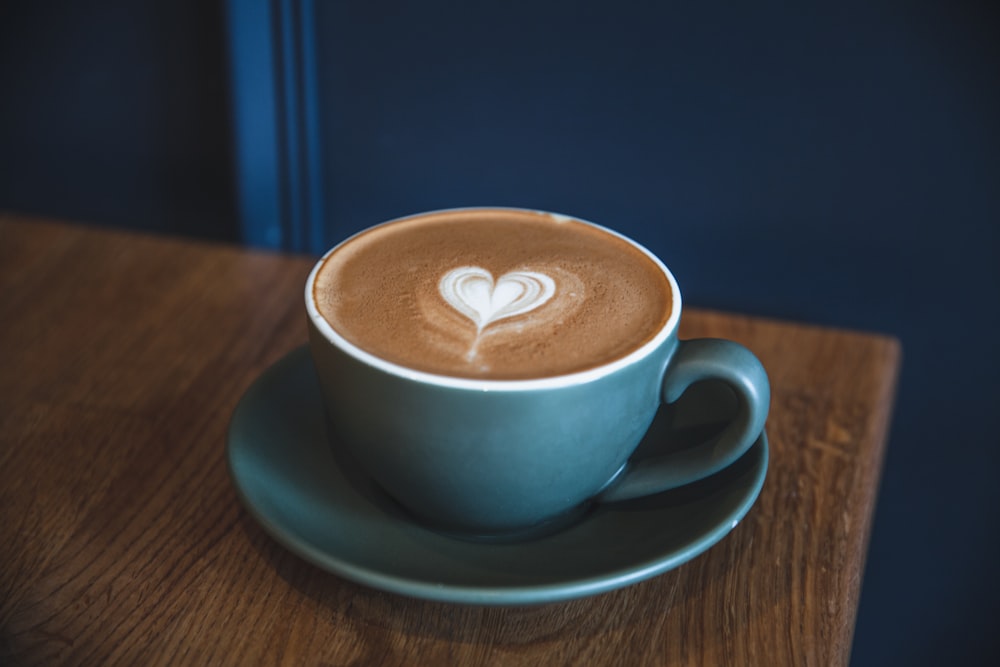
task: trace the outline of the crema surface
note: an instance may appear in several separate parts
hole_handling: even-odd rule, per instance
[[[628,242],[585,223],[535,212],[492,209],[441,212],[409,218],[370,229],[342,244],[325,259],[314,282],[314,298],[320,314],[348,341],[379,358],[416,370],[455,377],[489,379],[525,379],[555,376],[586,370],[621,358],[653,338],[669,318],[672,306],[671,284],[656,264]]]

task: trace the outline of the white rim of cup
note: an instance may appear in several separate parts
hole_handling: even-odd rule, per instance
[[[587,383],[611,374],[644,358],[661,345],[677,327],[681,310],[681,294],[674,276],[659,258],[639,243],[614,230],[580,218],[546,211],[513,207],[493,206],[461,207],[428,211],[395,218],[362,230],[345,239],[326,252],[315,264],[306,281],[305,298],[309,318],[323,336],[340,349],[361,362],[389,374],[416,382],[450,388],[483,391],[524,391],[550,389]],[[623,240],[643,253],[658,267],[666,278],[671,290],[671,311],[665,323],[651,339],[625,356],[592,368],[571,373],[529,379],[481,379],[450,376],[413,369],[384,359],[362,349],[339,334],[320,313],[314,300],[313,285],[320,269],[331,254],[357,237],[371,230],[412,219],[447,213],[488,211],[492,210],[535,213],[549,216],[558,221],[571,221],[583,223]]]

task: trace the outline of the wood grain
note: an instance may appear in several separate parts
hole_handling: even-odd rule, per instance
[[[306,340],[301,290],[313,260],[244,250],[0,215],[0,665],[267,664],[316,665],[579,665],[841,665],[847,662],[900,355],[898,344],[890,338],[689,309],[682,322],[683,337],[717,336],[739,340],[757,353],[772,377],[771,465],[762,496],[743,522],[712,550],[672,572],[622,590],[571,602],[521,608],[485,608],[418,601],[370,590],[337,578],[298,559],[270,539],[242,509],[227,475],[223,452],[228,419],[242,393],[267,366]]]

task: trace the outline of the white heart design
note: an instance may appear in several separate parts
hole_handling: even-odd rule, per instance
[[[439,290],[442,296],[452,307],[472,320],[480,331],[493,322],[532,311],[547,302],[555,294],[555,281],[545,274],[528,271],[518,271],[507,273],[494,282],[492,273],[480,267],[467,266],[454,269],[443,276],[439,284]]]

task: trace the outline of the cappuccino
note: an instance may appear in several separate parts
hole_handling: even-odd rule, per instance
[[[320,314],[347,342],[386,361],[415,370],[453,377],[499,380],[534,379],[584,371],[620,359],[654,338],[670,317],[673,301],[672,284],[658,264],[635,245],[599,227],[561,216],[514,209],[464,209],[419,215],[376,226],[340,244],[324,258],[315,278],[312,297]]]

